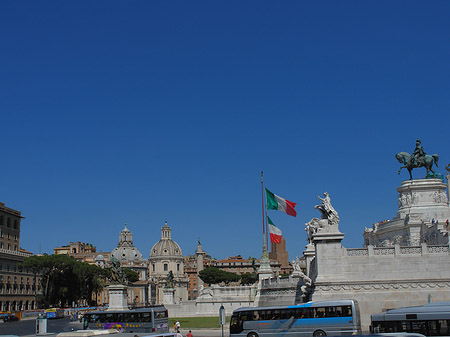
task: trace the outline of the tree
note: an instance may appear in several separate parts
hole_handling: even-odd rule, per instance
[[[24,259],[20,267],[29,269],[36,275],[40,273],[41,277],[42,297],[37,299],[41,307],[63,307],[69,305],[73,302],[85,301],[89,303],[93,295],[102,289],[104,274],[102,268],[97,266],[77,261],[74,258],[67,255],[55,255],[33,256]]]
[[[239,275],[235,274],[236,273],[229,272],[213,267],[209,267],[199,272],[199,276],[205,283],[210,284],[215,284],[223,282],[227,284],[231,282],[235,282],[239,279]]]
[[[139,274],[135,271],[129,268],[124,268],[124,270],[127,280],[132,283],[133,282],[139,281]]]
[[[253,284],[258,280],[258,276],[256,274],[252,273],[245,273],[241,275],[240,274],[241,284],[244,285],[248,285]]]

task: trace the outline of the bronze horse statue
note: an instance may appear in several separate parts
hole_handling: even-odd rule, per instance
[[[400,174],[402,168],[407,168],[409,172],[410,178],[412,180],[412,176],[411,172],[414,168],[425,167],[427,171],[426,175],[431,171],[434,175],[435,173],[432,168],[433,162],[437,168],[438,166],[438,161],[439,157],[437,154],[429,155],[425,155],[423,161],[418,163],[415,159],[416,158],[412,158],[411,159],[412,155],[406,152],[400,152],[395,155],[396,159],[402,164],[405,164],[399,169],[398,174]]]

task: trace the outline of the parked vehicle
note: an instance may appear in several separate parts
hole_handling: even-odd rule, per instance
[[[437,302],[435,303],[429,303],[422,306],[407,307],[389,310],[385,312],[371,315],[371,331],[375,333],[387,333],[391,332],[406,333],[419,333],[428,336],[450,336],[450,302]]]

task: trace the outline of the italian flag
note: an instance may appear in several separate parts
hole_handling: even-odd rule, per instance
[[[282,232],[279,228],[275,226],[269,217],[267,217],[268,221],[270,237],[272,243],[277,243],[277,244],[281,243],[282,233]]]
[[[271,192],[266,188],[267,209],[276,210],[278,210],[286,213],[287,214],[295,217],[296,213],[295,209],[296,203],[287,200]]]

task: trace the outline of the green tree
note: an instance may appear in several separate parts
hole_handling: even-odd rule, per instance
[[[235,282],[239,279],[239,275],[235,274],[236,273],[229,272],[213,267],[209,267],[199,272],[199,276],[205,283],[210,284],[215,284],[223,282],[227,284],[231,282]]]
[[[129,282],[135,282],[139,280],[139,274],[135,271],[129,268],[124,268],[124,270],[126,277]]]
[[[40,274],[41,278],[42,297],[37,298],[40,307],[61,307],[70,305],[74,301],[78,303],[85,301],[88,304],[94,294],[102,289],[103,285],[104,274],[102,268],[75,260],[74,258],[67,255],[46,255],[42,256],[32,256],[22,260],[21,268],[28,268],[36,275]]]
[[[252,273],[245,273],[241,275],[240,276],[241,284],[244,285],[248,285],[253,284],[258,280],[258,276],[256,274]]]

